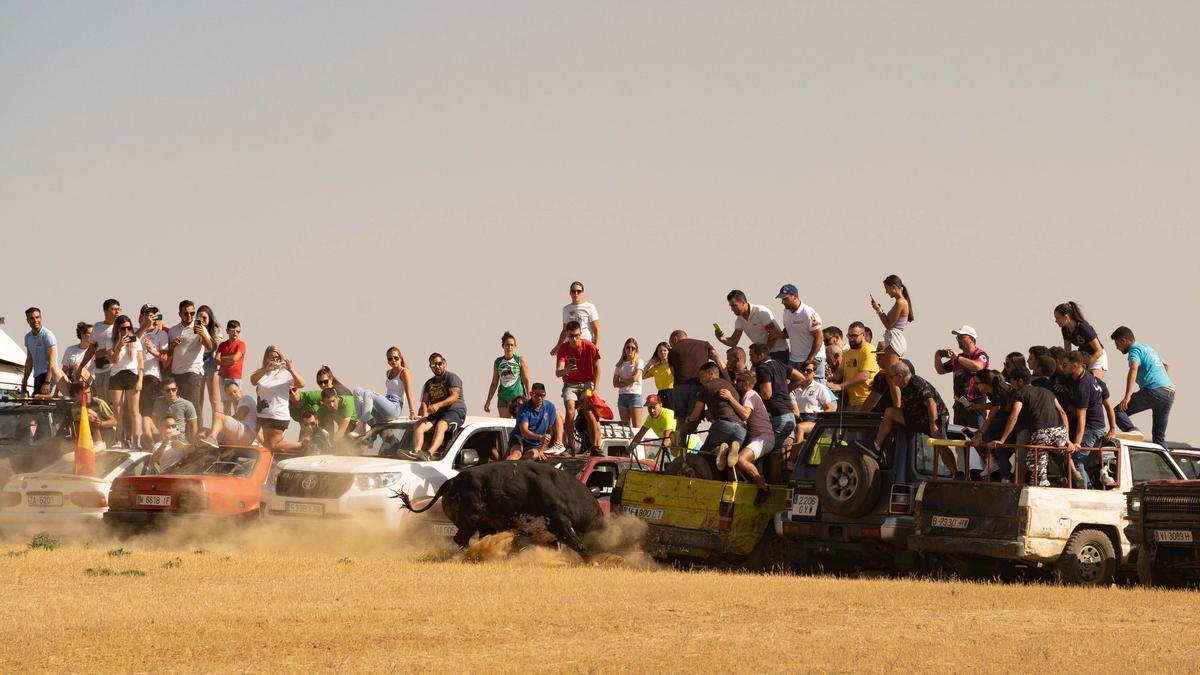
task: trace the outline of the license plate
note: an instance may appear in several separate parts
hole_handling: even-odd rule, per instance
[[[146,506],[170,506],[172,502],[172,495],[166,495],[138,494],[136,497],[136,504]]]
[[[318,503],[286,502],[286,512],[293,514],[319,516],[323,516],[324,512],[324,505]]]
[[[434,524],[433,529],[436,534],[443,536],[449,536],[451,537],[457,534],[458,529],[455,525],[442,523],[440,524]]]
[[[1189,531],[1161,530],[1155,530],[1154,537],[1156,542],[1177,543],[1193,543],[1193,533]]]
[[[968,525],[969,519],[964,517],[956,517],[936,516],[932,516],[932,525],[936,527],[956,529],[965,529]]]
[[[641,507],[636,507],[626,506],[622,508],[624,513],[641,519],[654,520],[661,520],[664,512],[662,509],[652,509]]]
[[[59,507],[63,506],[63,497],[61,493],[32,493],[27,495],[27,505],[33,507]]]
[[[815,495],[809,495],[793,494],[792,503],[791,516],[813,517],[817,514],[818,502],[818,497]]]

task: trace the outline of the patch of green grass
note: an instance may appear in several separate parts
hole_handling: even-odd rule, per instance
[[[107,551],[107,555],[111,557],[120,557],[127,556],[132,554],[132,552],[124,549],[125,548],[118,548]]]
[[[180,557],[177,557],[161,565],[163,569],[172,569],[177,568],[182,566],[183,562]]]
[[[84,573],[90,576],[100,576],[104,577],[113,576],[140,577],[145,577],[148,573],[142,570],[134,569],[130,569],[118,571],[105,567],[103,568],[85,568]]]
[[[7,551],[3,556],[13,558],[26,556],[28,554],[28,550],[22,549],[20,550],[15,550]]]
[[[53,550],[59,546],[58,540],[47,533],[43,532],[36,535],[28,544],[28,548],[35,549]]]

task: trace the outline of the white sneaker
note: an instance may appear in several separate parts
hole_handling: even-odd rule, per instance
[[[211,449],[219,449],[219,445],[215,440],[208,436],[200,436],[195,441],[195,446]]]
[[[728,468],[727,454],[729,447],[729,445],[725,443],[721,443],[716,450],[716,464],[718,469],[723,471]]]
[[[565,446],[561,443],[556,442],[544,451],[546,455],[560,455],[565,454],[566,450]]]

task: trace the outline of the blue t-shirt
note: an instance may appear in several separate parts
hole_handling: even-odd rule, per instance
[[[1138,362],[1139,366],[1135,380],[1141,389],[1151,389],[1175,386],[1166,371],[1161,358],[1154,348],[1139,342],[1135,342],[1130,346],[1127,356],[1130,365]]]
[[[1082,409],[1086,411],[1085,420],[1085,429],[1103,429],[1105,425],[1105,415],[1104,400],[1107,396],[1107,391],[1102,380],[1097,379],[1089,372],[1085,371],[1081,377],[1074,382],[1072,394],[1072,406],[1077,410]],[[1073,428],[1076,424],[1073,417],[1071,423]]]
[[[527,423],[529,432],[542,436],[547,433],[557,418],[556,407],[550,401],[544,401],[539,409],[534,409],[531,402],[527,401],[518,410],[515,418],[516,424],[515,436],[519,439],[524,447],[537,448],[541,446],[541,441],[528,439],[520,431],[521,423]]]
[[[56,339],[52,332],[43,327],[36,336],[31,331],[24,336],[24,344],[27,351],[32,355],[33,375],[37,377],[49,371],[49,349],[57,346]]]

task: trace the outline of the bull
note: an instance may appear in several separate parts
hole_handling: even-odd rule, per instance
[[[486,464],[465,470],[443,483],[429,502],[419,509],[413,507],[407,494],[400,491],[396,495],[405,507],[414,513],[422,513],[441,500],[443,510],[458,529],[452,540],[460,547],[466,548],[474,534],[487,535],[515,529],[527,518],[544,518],[549,533],[587,559],[583,536],[604,527],[604,516],[594,495],[576,477],[547,465],[528,461],[506,461]]]

